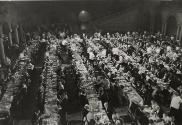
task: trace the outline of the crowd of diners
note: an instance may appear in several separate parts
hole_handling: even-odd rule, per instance
[[[19,76],[19,74],[24,73],[25,77],[26,75],[26,73],[25,73],[27,69],[30,70],[34,59],[33,58],[37,57],[38,54],[37,53],[38,50],[40,45],[35,39],[32,39],[30,44],[23,43],[23,41],[18,45],[19,44],[15,43],[11,45],[8,37],[6,34],[2,34],[1,38],[3,39],[4,49],[5,57],[6,55],[5,63],[1,62],[0,67],[0,68],[5,69],[5,72],[1,72],[0,84],[1,88],[1,93],[0,95],[3,96],[4,92],[2,91],[6,91],[6,88],[9,81],[14,80],[16,80],[13,78]]]
[[[181,82],[182,76],[181,71],[182,69],[181,56],[182,49],[175,40],[174,36],[168,37],[163,35],[159,33],[152,35],[146,32],[142,33],[133,32],[133,33],[128,32],[128,33],[123,35],[118,33],[110,35],[108,32],[106,35],[101,35],[100,33],[96,33],[92,36],[89,37],[84,34],[82,35],[76,35],[68,37],[64,40],[62,42],[63,45],[70,44],[74,41],[78,42],[77,48],[78,47],[83,59],[87,63],[93,65],[94,71],[98,71],[101,76],[98,75],[95,86],[101,96],[100,97],[103,103],[108,102],[109,100],[108,94],[110,91],[111,86],[117,85],[117,78],[122,74],[117,74],[122,72],[126,73],[127,78],[131,83],[131,84],[136,90],[143,99],[144,100],[143,105],[151,106],[153,112],[156,112],[158,116],[162,119],[166,120],[166,124],[170,124],[174,120],[175,124],[179,124],[181,111],[180,106],[182,101],[181,96],[182,86]],[[165,112],[164,107],[170,108],[170,112]],[[112,69],[112,68],[111,64],[117,68]],[[153,121],[149,121],[151,125]],[[109,118],[111,119],[112,114]],[[106,81],[109,80],[110,82]]]
[[[62,49],[66,49],[67,45],[72,43],[76,41],[78,43],[76,48],[79,48],[78,52],[81,54],[85,64],[89,70],[91,64],[94,69],[90,69],[90,72],[95,74],[97,79],[93,82],[96,90],[99,95],[104,107],[109,107],[108,114],[109,119],[116,124],[121,124],[121,122],[118,122],[117,114],[113,110],[115,100],[116,101],[113,95],[114,91],[119,87],[123,88],[126,86],[119,85],[118,80],[120,76],[124,75],[127,80],[131,83],[132,87],[136,89],[136,90],[143,99],[143,104],[139,105],[142,107],[148,106],[152,108],[152,113],[156,113],[159,117],[165,121],[165,124],[169,124],[174,121],[176,125],[180,125],[181,121],[180,117],[182,113],[181,105],[182,101],[182,49],[180,46],[179,41],[177,41],[173,35],[169,37],[164,35],[159,32],[155,34],[151,34],[146,31],[142,33],[134,32],[128,32],[125,34],[116,33],[114,34],[105,33],[107,34],[102,34],[98,32],[92,35],[88,36],[85,34],[80,34],[68,35],[64,32],[49,32],[37,33],[32,34],[28,33],[26,35],[27,46],[31,44],[32,40],[36,40],[40,42],[56,42],[62,46]],[[84,92],[80,91],[81,95],[84,95]],[[165,108],[170,109],[170,111],[166,111]],[[87,105],[83,109],[88,109]],[[152,124],[152,121],[148,121]],[[87,101],[82,102],[87,103]]]
[[[181,109],[180,105],[182,102],[181,96],[182,88],[182,82],[181,84],[182,75],[181,70],[182,72],[182,50],[180,46],[176,40],[174,36],[168,37],[160,33],[152,34],[146,32],[142,33],[135,32],[123,34],[116,33],[114,34],[110,34],[108,33],[103,35],[100,33],[95,33],[94,35],[88,36],[84,34],[79,35],[75,34],[66,36],[64,32],[56,34],[49,32],[43,34],[36,38],[44,42],[48,39],[52,39],[53,41],[58,40],[58,43],[62,45],[63,49],[68,44],[70,44],[74,41],[78,42],[77,46],[84,62],[90,64],[85,66],[93,65],[95,73],[97,78],[95,82],[95,88],[100,95],[100,98],[103,103],[103,106],[108,104],[109,98],[112,98],[110,94],[112,87],[118,86],[118,76],[125,75],[127,79],[136,90],[143,99],[143,107],[147,105],[151,107],[153,112],[157,112],[160,118],[165,120],[166,124],[170,124],[171,121],[174,121],[177,125],[180,120]],[[115,114],[112,110],[109,117],[112,121],[112,115]],[[171,111],[166,111],[166,107]],[[111,109],[114,104],[110,105]],[[84,92],[79,92],[83,95]],[[116,101],[113,99],[112,103]],[[88,101],[84,101],[85,104]],[[114,66],[116,68],[111,68]],[[152,121],[149,123],[152,124]]]
[[[22,117],[22,114],[26,114],[25,107],[26,100],[28,93],[28,89],[32,82],[39,81],[40,79],[41,78],[37,79],[33,76],[40,74],[38,73],[39,69],[37,69],[34,67],[42,63],[42,57],[44,57],[45,46],[37,39],[33,38],[26,43],[22,45],[14,44],[15,45],[10,45],[7,37],[4,37],[4,41],[5,54],[7,59],[7,63],[5,64],[1,64],[0,67],[2,66],[2,67],[7,69],[7,72],[0,74],[4,76],[5,77],[1,77],[0,86],[1,90],[0,91],[0,99],[2,106],[6,107],[6,111],[10,110],[11,114],[11,117],[14,118]],[[8,113],[8,118],[10,117]]]
[[[42,61],[40,56],[41,54],[39,53],[43,50],[41,49],[45,49],[43,45],[38,41],[34,40],[32,40],[31,44],[24,49],[23,52],[20,53],[18,59],[17,59],[15,64],[11,71],[9,82],[7,82],[7,86],[9,84],[13,84],[15,85],[10,88],[7,88],[10,90],[6,90],[6,93],[8,96],[9,92],[7,91],[14,91],[13,100],[12,104],[11,105],[11,114],[13,118],[21,117],[23,115],[21,114],[26,114],[25,108],[26,100],[28,93],[28,89],[34,81],[39,82],[40,80],[38,71],[39,72],[40,72],[39,69],[36,69],[35,66],[38,59],[40,63]],[[36,79],[35,77],[36,75]]]

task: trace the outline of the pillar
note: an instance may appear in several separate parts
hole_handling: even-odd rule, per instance
[[[176,40],[180,39],[179,38],[180,32],[179,34],[180,30],[179,32],[180,28],[180,25],[177,26],[176,36]]]
[[[163,31],[163,35],[166,35],[166,29],[167,25],[168,24],[164,23]]]
[[[164,29],[164,24],[162,24],[161,34],[162,33],[163,35]]]
[[[162,34],[165,35],[166,33],[166,29],[167,23],[166,25],[166,20],[163,20],[162,23]]]
[[[6,58],[4,50],[3,38],[2,37],[3,31],[3,27],[1,23],[0,25],[0,62],[1,64],[5,64],[6,60]]]
[[[9,35],[8,33],[9,37],[10,46],[12,46],[13,43],[12,38],[12,30],[11,23],[7,24],[9,25]]]
[[[14,28],[15,32],[15,36],[16,44],[20,45],[19,44],[19,35],[18,30],[18,26],[17,24]]]
[[[20,30],[21,40],[23,43],[24,45],[26,41],[25,39],[25,36],[22,24],[20,26]]]
[[[179,29],[181,29],[178,34],[179,35],[178,39],[179,37],[180,44],[182,47],[182,31],[181,27],[182,29],[182,25],[180,25],[181,28]]]

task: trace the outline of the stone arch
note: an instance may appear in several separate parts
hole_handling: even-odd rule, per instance
[[[154,31],[156,32],[161,31],[162,27],[162,17],[161,13],[156,13],[155,18],[155,24]]]
[[[169,16],[168,17],[166,23],[167,24],[166,31],[166,35],[176,35],[177,31],[177,20],[176,16],[172,15],[171,15]]]
[[[146,11],[142,14],[141,18],[142,18],[141,25],[142,29],[141,27],[142,30],[150,31],[150,24],[151,14],[149,10],[144,10]]]

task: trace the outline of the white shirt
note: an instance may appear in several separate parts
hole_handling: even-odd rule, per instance
[[[182,98],[181,100],[180,96],[173,96],[171,102],[170,107],[177,109],[181,108],[180,107],[181,102],[182,104]]]
[[[46,52],[45,55],[47,57],[49,57],[49,52]]]
[[[151,63],[154,62],[154,59],[152,55],[149,59],[150,64]]]
[[[93,60],[95,57],[94,53],[93,52],[89,52],[89,59]]]
[[[94,115],[90,112],[89,112],[86,117],[87,117],[87,121],[90,122],[93,118],[94,120]]]
[[[173,57],[174,62],[176,60],[178,56],[177,53],[174,52],[172,57]]]
[[[119,58],[120,63],[121,62],[123,62],[123,57],[121,55]]]
[[[62,45],[66,45],[67,43],[66,39],[65,41],[64,39],[62,42]]]
[[[159,54],[161,50],[160,48],[156,48],[156,53]]]
[[[105,58],[106,56],[106,49],[104,49],[98,53],[97,56],[99,58]]]
[[[113,54],[118,55],[119,55],[119,49],[117,48],[113,48],[112,50]]]
[[[148,54],[152,53],[152,48],[150,47],[147,48],[147,52]]]
[[[42,39],[41,42],[46,42],[46,40],[44,39]]]
[[[19,58],[21,59],[25,57],[24,54],[25,53],[20,53]]]
[[[88,47],[87,50],[88,53],[91,52],[92,48],[90,47]]]
[[[169,46],[167,46],[167,51],[171,51],[171,47]]]
[[[101,57],[106,57],[106,51],[108,50],[104,49],[103,49],[101,53]]]

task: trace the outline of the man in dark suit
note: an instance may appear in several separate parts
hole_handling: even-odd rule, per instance
[[[112,115],[114,112],[113,106],[108,102],[105,102],[104,104],[104,108],[108,117],[110,121],[114,121],[112,119]]]

